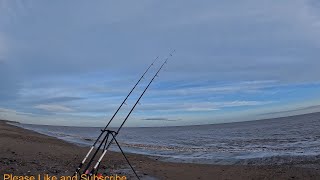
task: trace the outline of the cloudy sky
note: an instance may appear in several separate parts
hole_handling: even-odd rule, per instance
[[[227,1],[205,0],[201,1],[181,0],[160,1],[152,0],[122,1],[46,1],[0,0],[0,118],[27,123],[87,126],[102,126],[108,120],[143,72],[156,56],[160,58],[133,94],[113,124],[115,126],[121,121],[163,60],[167,57],[171,50],[176,49],[175,53],[143,98],[128,122],[127,126],[161,126],[216,123],[248,120],[282,116],[313,112],[320,110],[320,3],[314,0],[260,0]]]

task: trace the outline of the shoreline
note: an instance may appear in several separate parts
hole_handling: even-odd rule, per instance
[[[72,175],[74,171],[88,150],[88,147],[80,147],[62,140],[8,124],[0,120],[0,174],[2,177],[4,173],[11,173],[15,175],[32,175],[42,173],[47,173],[53,175]],[[294,179],[320,179],[320,170],[316,168],[297,167],[293,165],[221,165],[204,164],[183,163],[159,161],[157,157],[128,153],[128,157],[131,163],[135,168],[139,175],[143,179],[153,178],[158,179]],[[102,169],[108,169],[108,173],[116,173],[121,175],[125,175],[131,179],[135,179],[132,173],[121,154],[116,152],[108,152],[106,156],[108,160],[102,160]]]
[[[210,155],[210,157],[205,157],[193,156],[192,152],[189,157],[182,149],[181,153],[172,154],[168,154],[152,149],[146,150],[144,148],[148,149],[148,146],[143,146],[143,141],[136,143],[143,148],[134,149],[134,146],[130,146],[130,142],[126,142],[123,138],[120,143],[124,143],[122,147],[125,151],[127,153],[153,157],[165,162],[184,163],[202,164],[225,165],[281,165],[283,164],[297,166],[304,166],[320,168],[320,154],[311,151],[309,152],[305,152],[300,150],[292,151],[293,150],[285,151],[277,151],[273,152],[264,147],[256,152],[251,149],[247,151],[237,152],[228,151],[224,154],[219,152],[215,154]],[[90,148],[96,137],[82,134],[72,133],[67,133],[70,131],[75,131],[72,128],[82,128],[82,127],[64,126],[37,125],[31,124],[15,123],[10,120],[8,123],[15,126],[48,136],[53,137],[78,146]],[[282,120],[284,121],[289,119],[291,121],[310,116],[319,115],[320,113],[316,114],[312,114],[304,115],[303,117],[299,116],[276,119],[273,119],[273,121],[277,120]],[[249,124],[253,123],[257,125],[257,121],[250,121],[246,122],[240,122],[243,127],[242,123]],[[120,152],[117,147],[108,150],[115,152]],[[309,148],[299,145],[296,148],[308,149]],[[160,149],[163,147],[170,148],[170,146],[165,146],[163,145],[156,148]],[[137,133],[141,130],[141,127],[132,132]],[[94,127],[90,127],[95,129],[100,132],[100,128]],[[239,123],[230,123],[231,127]],[[217,124],[217,126],[222,125],[226,125],[224,124]],[[287,146],[281,148],[291,148]],[[151,129],[158,128],[160,127],[154,127]],[[187,128],[191,126],[183,126]],[[65,129],[65,127],[69,128],[69,130]],[[176,127],[180,129],[184,127]],[[48,126],[48,129],[45,128],[44,127]],[[51,127],[55,127],[54,128],[50,130]],[[38,126],[44,126],[39,128]],[[60,128],[64,129],[60,131]],[[271,119],[267,121],[272,121]],[[81,129],[77,131],[82,131]],[[134,133],[130,135],[135,135]],[[267,147],[268,142],[266,142]],[[220,158],[213,158],[218,157]]]

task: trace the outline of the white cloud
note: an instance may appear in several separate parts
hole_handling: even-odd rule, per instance
[[[17,111],[13,109],[3,108],[0,107],[0,119],[5,120],[19,121],[19,122],[23,121],[26,117],[30,117],[34,114],[30,113]]]
[[[261,91],[265,88],[275,87],[276,86],[281,86],[274,80],[263,80],[259,81],[255,80],[257,81],[247,81],[230,83],[221,85],[217,85],[205,84],[192,87],[184,88],[186,87],[177,88],[170,90],[163,91],[159,91],[155,90],[157,92],[152,92],[155,94],[176,95],[180,96],[184,95],[199,94],[208,94],[206,95],[215,94],[220,94],[241,93],[255,93]]]
[[[47,111],[54,112],[70,112],[74,111],[73,109],[62,105],[50,104],[39,104],[41,105],[37,105],[33,107],[35,108]]]
[[[14,110],[15,109],[1,108],[0,106],[0,120],[5,120],[16,121],[22,123],[40,124],[55,125],[59,125],[80,126],[89,126],[94,124],[94,126],[104,126],[104,122],[100,120],[104,118],[103,117],[83,116],[58,116],[60,115],[55,116],[38,114],[28,113],[20,111]]]
[[[253,106],[259,106],[274,103],[273,101],[223,101],[221,102],[217,102],[199,103],[189,103],[185,105],[186,107],[191,106],[191,108],[186,108],[187,111],[191,111],[208,110],[217,110],[230,107],[234,107]]]
[[[0,108],[0,112],[3,113],[15,113],[16,115],[17,111],[16,110],[4,108]]]
[[[220,110],[225,108],[236,107],[262,106],[274,103],[274,101],[222,101],[218,102],[194,102],[182,103],[184,102],[178,103],[143,103],[143,107],[141,107],[141,110],[146,111],[174,111],[172,112],[179,111],[193,112],[208,111],[215,111]]]
[[[231,101],[227,102],[222,102],[212,103],[219,107],[223,108],[224,107],[233,107],[250,106],[257,106],[269,104],[274,103],[273,101]]]

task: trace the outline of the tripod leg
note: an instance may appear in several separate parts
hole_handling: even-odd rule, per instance
[[[121,147],[117,141],[112,133],[110,134],[113,136],[113,140],[114,139],[122,154],[131,168],[138,179],[140,180],[140,178],[137,174],[133,167],[130,163],[128,159],[123,151]]]

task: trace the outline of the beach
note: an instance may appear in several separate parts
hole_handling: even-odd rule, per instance
[[[3,174],[24,175],[31,175],[46,174],[60,176],[72,175],[75,170],[88,150],[88,147],[80,147],[70,143],[51,137],[10,125],[2,121],[0,124],[0,168],[1,180]],[[159,160],[155,157],[132,154],[128,154],[128,158],[137,171],[139,175],[143,179],[320,179],[320,170],[316,167],[300,167],[296,165],[270,165],[266,166],[250,165],[216,165],[200,164],[184,163],[164,162]],[[107,157],[102,163],[102,168],[113,174],[125,175],[130,179],[135,179],[129,167],[120,153],[114,152],[108,152]]]

